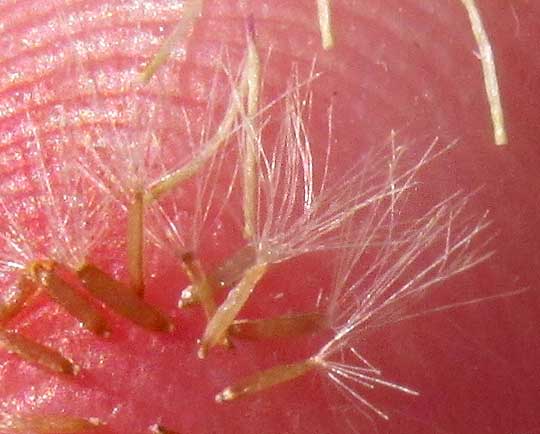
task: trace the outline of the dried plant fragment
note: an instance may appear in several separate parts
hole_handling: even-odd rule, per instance
[[[233,324],[229,327],[228,332],[232,337],[243,339],[256,340],[260,340],[278,338],[287,338],[320,332],[328,327],[327,319],[323,314],[316,312],[290,315],[273,318],[252,320],[246,319],[235,320]]]
[[[0,347],[9,353],[15,354],[22,359],[28,362],[42,367],[56,374],[62,374],[75,375],[79,372],[79,367],[75,365],[69,360],[65,358],[58,352],[48,347],[35,342],[27,338],[16,332],[13,332],[0,330]]]
[[[45,434],[76,434],[83,433],[94,430],[104,424],[97,418],[81,418],[69,416],[59,415],[40,416],[36,415],[9,415],[4,413],[0,415],[0,431],[8,433],[26,434],[30,433]]]
[[[201,16],[204,0],[188,0],[183,3],[184,7],[183,16],[170,35],[165,40],[160,47],[158,51],[140,75],[140,80],[144,83],[148,83],[162,65],[166,63],[172,51],[177,43],[182,40],[186,40],[189,35],[193,30],[196,20]]]
[[[67,311],[76,318],[79,319],[84,327],[99,336],[104,336],[109,335],[110,331],[106,321],[100,312],[87,300],[80,294],[58,274],[58,266],[54,263],[50,261],[33,262],[29,268],[29,274],[35,281],[39,285],[44,288],[51,297]]]
[[[318,18],[322,44],[323,49],[328,50],[334,48],[334,40],[332,24],[331,9],[331,0],[317,0]]]
[[[145,302],[130,289],[107,274],[98,268],[90,264],[86,264],[81,269],[77,270],[77,274],[84,286],[89,290],[91,294],[120,315],[138,325],[151,331],[164,332],[170,332],[173,328],[171,321],[163,314],[158,310]]]
[[[500,93],[494,57],[492,47],[477,6],[475,0],[460,0],[467,11],[475,39],[479,50],[479,54],[483,71],[484,82],[491,114],[491,118],[493,127],[494,139],[496,145],[504,145],[508,143],[508,139],[505,126],[505,122]]]

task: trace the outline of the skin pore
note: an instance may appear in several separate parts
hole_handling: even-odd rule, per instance
[[[334,49],[325,52],[321,47],[316,1],[207,1],[188,39],[180,42],[162,71],[139,95],[124,85],[129,72],[140,71],[181,17],[180,1],[29,1],[3,2],[1,82],[1,193],[10,211],[24,216],[29,237],[42,231],[41,220],[32,214],[33,172],[25,156],[29,138],[26,111],[45,137],[57,104],[72,109],[88,105],[107,116],[135,98],[162,103],[165,108],[147,122],[126,127],[137,137],[150,128],[159,129],[163,146],[171,152],[164,165],[191,151],[184,121],[184,108],[196,135],[210,116],[209,135],[219,124],[228,101],[230,81],[235,80],[246,45],[245,18],[252,15],[262,64],[263,97],[266,104],[283,94],[296,64],[300,80],[308,78],[312,68],[321,75],[309,84],[313,97],[309,130],[315,156],[323,162],[328,141],[328,107],[333,106],[330,167],[348,169],[368,150],[385,142],[393,129],[408,152],[405,158],[415,162],[436,136],[445,144],[458,140],[458,144],[418,174],[418,190],[406,213],[418,219],[427,208],[458,190],[470,192],[481,188],[471,201],[471,211],[481,216],[488,209],[494,232],[496,255],[483,265],[430,293],[424,309],[526,287],[534,289],[523,295],[422,317],[375,331],[362,342],[362,353],[391,379],[420,391],[418,398],[382,390],[369,393],[370,400],[389,413],[390,422],[380,420],[344,398],[326,379],[316,374],[236,402],[219,405],[214,402],[215,394],[243,377],[278,364],[299,361],[320,344],[319,337],[257,342],[239,342],[234,350],[216,349],[202,362],[195,353],[206,321],[201,309],[179,310],[176,306],[181,291],[188,283],[176,256],[149,247],[145,261],[146,300],[170,316],[176,329],[170,334],[153,334],[106,311],[113,331],[107,340],[92,335],[56,304],[43,296],[11,326],[76,361],[83,371],[75,380],[56,376],[3,353],[0,359],[2,411],[96,417],[109,424],[96,433],[143,433],[156,422],[180,433],[345,433],[350,431],[395,433],[472,432],[535,432],[535,396],[539,389],[537,336],[540,301],[534,290],[540,276],[536,193],[540,189],[537,115],[540,57],[534,50],[540,34],[540,8],[532,2],[477,1],[494,47],[509,137],[506,148],[495,147],[481,69],[470,24],[460,1],[333,1]],[[322,286],[330,284],[334,252],[323,252],[286,262],[271,270],[242,314],[251,318],[310,311]],[[232,202],[238,212],[226,214],[203,234],[200,245],[209,247],[199,255],[212,266],[242,246],[240,204]],[[92,254],[93,261],[127,283],[124,237],[125,213],[115,207],[106,239]],[[99,82],[108,105],[81,95],[79,77],[90,77]],[[219,72],[219,58],[230,69],[230,76]],[[179,199],[192,197],[193,188],[187,185]],[[214,112],[208,113],[209,94],[215,102]],[[223,163],[232,167],[233,151]],[[100,131],[111,134],[107,121]]]

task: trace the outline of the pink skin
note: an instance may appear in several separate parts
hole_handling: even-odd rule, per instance
[[[205,65],[225,45],[235,60],[244,49],[244,16],[253,13],[260,52],[273,47],[265,78],[267,96],[281,92],[294,60],[305,72],[317,55],[316,70],[325,73],[313,86],[315,94],[313,139],[325,145],[324,110],[331,101],[334,107],[334,158],[342,164],[355,159],[362,150],[383,142],[394,128],[416,155],[437,135],[444,144],[458,138],[460,144],[422,174],[422,194],[427,205],[460,189],[470,191],[482,186],[470,210],[482,214],[487,208],[499,234],[495,242],[497,253],[490,261],[442,289],[441,303],[529,287],[530,293],[399,324],[377,332],[366,342],[365,354],[383,370],[385,377],[420,390],[419,398],[384,390],[371,395],[371,400],[390,414],[390,423],[373,418],[380,432],[405,433],[512,433],[538,432],[539,348],[538,344],[540,245],[537,226],[540,155],[537,144],[540,131],[538,94],[540,62],[536,47],[540,36],[540,9],[536,2],[478,1],[496,54],[510,144],[502,149],[494,145],[480,67],[466,14],[459,1],[347,0],[334,2],[337,49],[326,54],[320,48],[314,1],[247,2],[243,11],[235,1],[208,1],[192,38],[187,43],[188,56],[184,66],[166,70],[176,81],[178,99],[167,101],[173,114],[180,99],[193,114],[205,107],[205,86],[213,71]],[[203,330],[200,311],[179,312],[175,307],[179,289],[187,282],[171,258],[152,258],[148,299],[172,315],[177,329],[172,335],[153,335],[120,320],[114,322],[114,335],[106,341],[92,336],[52,303],[44,302],[18,323],[21,329],[58,349],[81,364],[86,373],[74,381],[57,378],[4,354],[0,355],[2,410],[98,416],[110,425],[99,433],[141,433],[156,421],[185,433],[346,433],[351,427],[376,431],[373,423],[349,406],[332,387],[324,387],[325,379],[314,375],[254,397],[221,406],[213,402],[214,394],[240,377],[280,362],[295,360],[310,352],[307,344],[241,344],[233,355],[219,350],[203,362],[197,360],[195,340]],[[3,26],[0,47],[4,60],[0,64],[2,111],[0,115],[2,193],[14,204],[28,202],[32,183],[25,178],[31,168],[12,154],[24,148],[24,140],[7,136],[24,121],[24,111],[11,115],[5,109],[25,110],[22,95],[38,88],[61,101],[72,89],[73,69],[58,64],[49,76],[40,75],[38,55],[56,53],[69,42],[62,28],[42,27],[36,35],[56,43],[36,50],[25,49],[21,41],[61,11],[66,15],[79,11],[94,15],[103,2],[75,1],[68,9],[62,1],[16,0],[0,6]],[[160,24],[169,29],[176,20],[174,11],[141,20],[142,8],[132,16],[115,8],[121,4],[133,11],[133,2],[118,2],[107,18],[100,18],[72,38],[85,41],[98,34],[105,35],[106,46],[91,51],[98,57],[91,67],[108,70],[113,80],[117,72],[148,60],[154,49],[146,42],[150,35],[160,35]],[[330,269],[325,256],[293,263],[271,274],[265,286],[287,289],[288,279],[281,278],[302,269],[307,276],[294,282],[294,296],[304,300],[324,283],[309,275],[319,268]],[[32,82],[8,86],[8,72],[34,77]],[[213,244],[217,252],[226,250],[226,232]],[[252,312],[270,312],[260,308],[271,296],[262,294]],[[39,127],[46,112],[30,111]],[[122,254],[117,260],[109,269],[122,272]],[[155,2],[157,9],[176,3],[171,0]],[[111,258],[97,255],[95,261],[107,264]],[[276,312],[289,307],[284,303],[271,308]],[[304,308],[311,302],[291,300]],[[134,44],[135,35],[144,35]]]

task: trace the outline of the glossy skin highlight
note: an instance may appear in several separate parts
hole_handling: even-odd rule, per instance
[[[540,37],[540,7],[533,2],[477,1],[494,46],[510,142],[503,150],[494,145],[480,66],[473,53],[476,45],[460,1],[333,1],[335,49],[325,52],[321,49],[315,2],[257,2],[209,1],[190,39],[180,47],[162,73],[169,113],[163,124],[166,147],[185,142],[186,134],[175,120],[183,104],[194,118],[204,119],[217,54],[226,46],[235,65],[245,49],[244,17],[253,13],[261,59],[273,48],[264,67],[265,97],[278,97],[295,61],[305,73],[317,56],[316,70],[324,74],[313,83],[312,137],[320,155],[327,143],[327,105],[333,104],[333,164],[346,166],[369,148],[385,141],[394,128],[414,154],[420,155],[436,135],[446,142],[459,140],[457,147],[420,174],[421,201],[410,204],[413,212],[460,189],[471,191],[483,186],[472,206],[481,215],[487,208],[499,234],[495,242],[497,255],[479,268],[442,288],[427,305],[434,305],[526,287],[532,292],[495,303],[488,303],[417,319],[378,331],[366,340],[365,350],[387,376],[414,387],[422,395],[411,397],[382,393],[372,398],[392,416],[390,422],[374,422],[383,433],[484,432],[529,432],[538,429],[536,396],[540,386],[538,346],[540,245],[537,226],[540,155],[538,148],[538,98],[540,57],[534,47]],[[96,416],[109,424],[100,433],[144,432],[156,422],[181,433],[315,433],[375,430],[373,424],[316,375],[225,406],[214,404],[213,396],[235,380],[278,363],[292,362],[306,356],[311,342],[302,340],[239,344],[232,352],[218,350],[201,363],[196,357],[196,341],[205,326],[202,311],[179,311],[176,307],[180,289],[189,284],[175,258],[151,251],[147,259],[147,300],[173,317],[175,332],[165,336],[148,333],[111,314],[113,329],[111,339],[99,339],[80,328],[74,319],[45,299],[15,325],[18,329],[74,358],[84,371],[76,381],[65,381],[4,354],[0,356],[2,411],[68,412],[78,416]],[[27,216],[29,231],[40,231],[39,222],[32,213],[33,170],[26,162],[25,110],[29,110],[38,125],[46,128],[49,110],[57,103],[82,104],[75,81],[80,66],[73,64],[73,40],[85,43],[91,58],[81,66],[103,80],[111,98],[131,98],[122,88],[124,71],[137,71],[148,61],[181,12],[176,1],[149,2],[146,9],[136,2],[37,2],[29,1],[3,2],[0,76],[1,192],[11,206]],[[246,315],[256,317],[313,307],[316,289],[328,282],[332,266],[323,254],[279,266],[270,273]],[[96,252],[93,259],[118,277],[127,280],[123,232],[108,234],[107,245]],[[212,227],[206,237],[211,264],[240,244],[240,236]],[[45,25],[57,16],[78,17],[68,38],[65,25]],[[125,215],[113,215],[111,226],[125,224]],[[291,291],[295,299],[274,299],[277,294]],[[284,276],[300,276],[293,282]]]

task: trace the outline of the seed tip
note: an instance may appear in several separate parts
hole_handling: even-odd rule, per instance
[[[181,291],[180,298],[177,305],[180,309],[192,306],[194,303],[194,296],[192,288],[192,285],[190,285]]]
[[[102,420],[96,417],[90,417],[89,419],[88,417],[88,422],[92,425],[96,427],[100,426],[104,426],[106,424]]]
[[[222,391],[215,395],[215,401],[220,404],[232,400],[236,397],[229,386]]]
[[[78,365],[73,363],[72,362],[70,371],[68,373],[74,376],[75,376],[79,375],[81,371],[81,367]]]
[[[207,344],[204,344],[199,341],[199,348],[197,353],[198,357],[198,358],[202,360],[206,358],[208,352],[208,348]]]
[[[160,434],[161,430],[160,426],[158,424],[154,424],[154,425],[149,426],[148,430],[152,433],[156,434]]]

